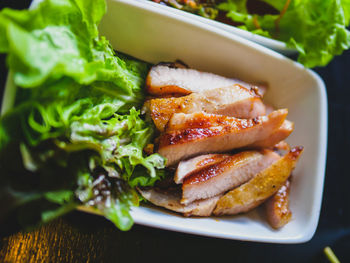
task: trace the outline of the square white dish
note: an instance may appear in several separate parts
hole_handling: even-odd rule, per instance
[[[134,221],[139,224],[170,230],[220,238],[279,243],[301,243],[311,239],[317,227],[321,205],[326,160],[327,138],[327,98],[324,84],[321,78],[315,73],[281,55],[261,46],[220,29],[154,6],[142,1],[130,0],[109,0],[107,13],[100,26],[100,33],[108,38],[115,49],[143,60],[154,63],[179,59],[194,68],[252,82],[266,82],[270,85],[266,95],[266,101],[279,108],[289,108],[288,119],[295,122],[295,130],[288,140],[291,145],[304,145],[305,151],[294,173],[291,191],[291,209],[293,213],[293,220],[280,230],[273,230],[268,224],[261,213],[257,210],[247,214],[236,216],[201,218],[188,218],[151,206],[142,206],[131,211]],[[11,106],[15,92],[15,88],[9,76],[3,103],[3,112]]]
[[[148,5],[177,14],[177,15],[189,18],[212,26],[218,28],[222,29],[232,34],[237,35],[244,38],[264,46],[269,48],[275,51],[285,55],[292,55],[297,53],[297,49],[288,48],[284,42],[259,35],[250,32],[218,21],[206,18],[168,6],[158,4],[149,0],[133,0],[136,1],[143,2]]]

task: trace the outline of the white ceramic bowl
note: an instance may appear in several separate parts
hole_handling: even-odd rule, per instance
[[[286,43],[259,35],[250,32],[221,22],[209,19],[187,12],[178,9],[163,5],[158,4],[154,2],[147,0],[130,0],[133,1],[137,1],[142,2],[147,5],[153,6],[165,11],[171,12],[179,16],[181,16],[204,23],[211,26],[222,29],[232,34],[237,35],[244,38],[264,46],[285,55],[292,55],[297,53],[297,49],[288,48]]]
[[[316,73],[285,57],[266,48],[217,28],[157,7],[141,1],[129,0],[108,0],[108,11],[101,24],[100,32],[108,38],[115,49],[146,61],[154,63],[179,59],[197,69],[254,82],[268,82],[269,86],[265,101],[279,108],[289,108],[289,119],[295,122],[295,130],[288,140],[291,145],[302,145],[306,148],[294,173],[290,197],[293,220],[280,230],[274,230],[268,225],[259,209],[246,214],[214,218],[188,218],[151,206],[143,206],[132,209],[132,215],[136,223],[164,229],[221,238],[278,243],[301,243],[311,239],[317,227],[321,205],[326,158],[327,138],[327,101],[324,83]],[[4,110],[11,106],[15,91],[13,84],[9,80],[4,99]]]

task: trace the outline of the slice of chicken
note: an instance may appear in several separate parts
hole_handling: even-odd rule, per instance
[[[233,85],[238,84],[247,89],[257,91],[261,95],[265,94],[266,85],[253,85],[237,79],[228,78],[211,73],[203,72],[197,70],[185,68],[178,68],[163,64],[159,64],[151,68],[146,79],[146,88],[148,93],[155,96],[174,95],[187,95],[193,92],[200,92]]]
[[[274,146],[280,142],[284,140],[293,132],[294,128],[294,123],[290,121],[286,120],[285,120],[281,126],[267,138],[259,141],[254,142],[252,145],[248,146],[250,148],[266,148]]]
[[[291,219],[292,217],[292,213],[290,209],[289,208],[289,200],[290,184],[291,184],[289,180],[287,180],[283,186],[270,198],[265,202],[265,210],[267,218],[267,220],[272,227],[276,229],[280,228],[287,224]]]
[[[196,200],[209,198],[216,196],[234,188],[250,180],[255,175],[269,166],[280,158],[278,154],[270,150],[264,150],[262,151],[245,151],[232,155],[217,163],[193,173],[184,179],[182,187],[183,193],[181,203],[186,204],[190,203]]]
[[[175,126],[175,122],[171,121],[169,131],[162,134],[159,138],[159,142],[158,153],[167,159],[167,166],[173,165],[184,159],[201,154],[223,152],[247,146],[267,138],[281,126],[285,119],[288,113],[288,109],[282,109],[273,112],[267,116],[262,116],[252,119],[241,119],[230,117],[200,113],[196,113],[188,116],[182,115],[185,125],[179,130],[172,130]],[[178,119],[177,113],[173,118]]]
[[[207,155],[202,155],[186,160],[180,162],[176,170],[176,172],[174,178],[174,182],[177,184],[182,184],[183,180],[188,176],[200,170],[217,163],[220,162],[226,158],[230,156],[231,155],[223,154],[205,154]]]
[[[239,187],[232,190],[220,198],[213,213],[216,215],[232,215],[248,211],[256,207],[273,195],[279,190],[286,181],[295,167],[300,156],[303,151],[303,147],[295,147],[288,153],[252,179]]]
[[[148,189],[138,189],[141,195],[147,200],[153,204],[157,206],[163,207],[176,212],[182,213],[186,216],[211,216],[212,212],[215,207],[218,200],[219,200],[220,196],[213,197],[208,199],[204,200],[197,201],[187,205],[180,204],[181,197],[181,193],[180,189],[170,190],[165,190],[154,188],[150,188]]]
[[[148,110],[155,125],[159,131],[163,131],[171,116],[175,113],[185,113],[204,112],[236,117],[241,118],[253,118],[259,116],[265,115],[265,106],[260,97],[253,92],[246,89],[239,85],[230,86],[206,91],[199,93],[194,93],[187,96],[175,98],[164,98],[152,99],[146,102],[143,108]]]

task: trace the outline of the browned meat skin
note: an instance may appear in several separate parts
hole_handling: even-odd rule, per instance
[[[194,93],[187,96],[175,98],[164,98],[152,99],[146,102],[144,108],[148,108],[151,117],[155,125],[159,131],[164,131],[164,128],[174,113],[186,113],[203,112],[219,114],[241,118],[253,118],[259,116],[265,115],[265,107],[260,97],[255,93],[237,85],[230,86],[206,91],[199,93]]]
[[[254,121],[258,121],[258,118],[255,120],[251,118],[251,120],[246,120],[245,118],[241,119],[237,118],[238,117],[232,118],[228,118],[229,116],[213,114],[209,114],[204,112],[196,112],[190,114],[178,113],[174,114],[169,121],[166,127],[166,132],[173,131],[182,130],[192,128],[207,128],[215,126],[230,125],[235,122],[236,123],[240,123],[243,125],[249,125],[248,122]]]
[[[289,200],[290,184],[291,184],[289,180],[287,180],[285,184],[270,198],[265,202],[265,208],[267,219],[267,220],[272,227],[276,229],[280,228],[287,224],[291,219],[292,217],[292,213],[290,209],[289,208]]]
[[[187,205],[180,204],[181,196],[181,191],[173,190],[172,191],[162,190],[155,188],[151,189],[138,189],[140,193],[144,198],[152,203],[152,204],[163,207],[176,212],[182,213],[186,216],[211,216],[212,212],[215,207],[217,201],[219,200],[220,196],[213,197],[208,199],[204,200],[197,201]]]
[[[193,114],[193,116],[185,117],[188,128],[166,132],[159,137],[159,144],[158,153],[167,158],[167,165],[170,166],[182,160],[199,154],[223,152],[232,150],[238,148],[245,147],[268,137],[277,129],[282,125],[288,113],[287,108],[273,112],[267,116],[262,116],[252,119],[238,119],[233,117],[229,117],[199,113]],[[177,118],[176,113],[173,118]]]
[[[252,179],[239,187],[232,190],[220,198],[213,213],[216,215],[231,215],[249,211],[259,205],[278,191],[286,181],[295,167],[300,156],[303,151],[303,147],[295,147],[288,153]]]
[[[180,203],[187,204],[199,199],[206,199],[221,194],[250,180],[255,175],[279,159],[279,155],[270,150],[265,150],[261,151],[247,151],[238,153],[230,156],[217,163],[193,173],[184,179],[182,187],[183,193],[183,197]]]
[[[221,161],[230,156],[231,155],[221,154],[206,154],[208,155],[203,155],[186,160],[180,162],[176,170],[175,176],[174,177],[174,181],[177,185],[182,183],[184,178],[185,178],[191,174],[196,172],[211,165],[215,164]]]
[[[253,144],[248,147],[251,148],[267,148],[275,145],[284,140],[293,132],[294,128],[294,123],[287,120],[285,120],[281,126],[267,138],[253,143]]]
[[[203,72],[192,69],[171,67],[160,64],[151,68],[146,79],[146,88],[148,93],[157,96],[163,96],[169,94],[187,95],[193,92],[200,92],[233,85],[238,84],[249,90],[257,90],[261,96],[263,95],[266,89],[266,85],[253,85],[240,80],[223,77],[212,73]]]

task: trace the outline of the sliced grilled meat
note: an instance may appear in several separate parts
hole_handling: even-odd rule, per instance
[[[181,95],[187,95],[193,92],[200,92],[233,85],[238,84],[247,89],[257,91],[261,95],[263,95],[266,89],[266,85],[262,85],[256,86],[237,79],[226,78],[212,73],[203,72],[192,69],[185,68],[169,67],[169,65],[163,64],[159,64],[153,67],[152,67],[146,79],[146,86],[148,93],[149,93],[155,96],[174,95],[174,94]]]
[[[144,108],[147,108],[155,125],[159,131],[163,131],[171,116],[175,113],[185,113],[204,112],[236,117],[241,118],[253,118],[259,116],[265,115],[265,107],[260,97],[253,92],[246,89],[239,85],[230,86],[206,91],[199,93],[194,93],[187,96],[175,98],[164,98],[152,99],[146,102]]]
[[[277,229],[282,227],[288,223],[291,219],[292,217],[292,213],[290,209],[289,208],[289,200],[290,184],[291,184],[289,180],[287,180],[283,186],[270,198],[265,202],[265,208],[267,219],[269,223],[273,228]]]
[[[182,187],[183,193],[183,197],[180,203],[187,204],[199,199],[206,199],[221,194],[250,180],[255,175],[269,166],[280,158],[278,154],[270,150],[264,150],[262,151],[247,151],[238,153],[230,156],[217,163],[207,167],[189,175],[189,176],[184,179]]]
[[[186,216],[211,216],[212,212],[215,207],[218,200],[219,200],[220,196],[213,197],[208,199],[204,200],[197,201],[187,205],[180,204],[181,196],[181,191],[179,188],[177,189],[166,190],[154,188],[149,189],[138,189],[141,194],[145,199],[149,201],[155,205],[163,207],[176,212],[182,213]]]
[[[286,120],[285,120],[281,126],[274,132],[268,137],[265,139],[255,142],[251,145],[248,147],[255,148],[266,148],[274,146],[280,142],[284,140],[293,132],[294,128],[294,123],[290,121]]]
[[[175,177],[174,175],[174,180],[176,184],[180,184],[184,181],[182,180],[191,174],[192,174],[202,169],[212,165],[221,161],[230,156],[231,155],[221,154],[205,154],[207,155],[202,155],[186,160],[180,162],[176,170]]]
[[[252,119],[241,119],[230,117],[200,113],[196,113],[181,117],[185,120],[184,125],[179,123],[182,129],[178,130],[172,130],[175,126],[175,121],[170,120],[169,130],[160,136],[158,152],[168,160],[167,163],[168,166],[175,164],[181,160],[200,154],[222,152],[228,151],[247,146],[271,136],[272,133],[282,125],[288,113],[288,109],[281,109],[273,112],[267,116],[262,116]],[[178,119],[177,113],[173,118]]]
[[[278,191],[286,181],[295,167],[300,156],[303,151],[303,147],[295,147],[287,154],[257,175],[252,179],[239,187],[232,190],[220,198],[213,213],[216,215],[231,215],[249,211],[259,205]]]

